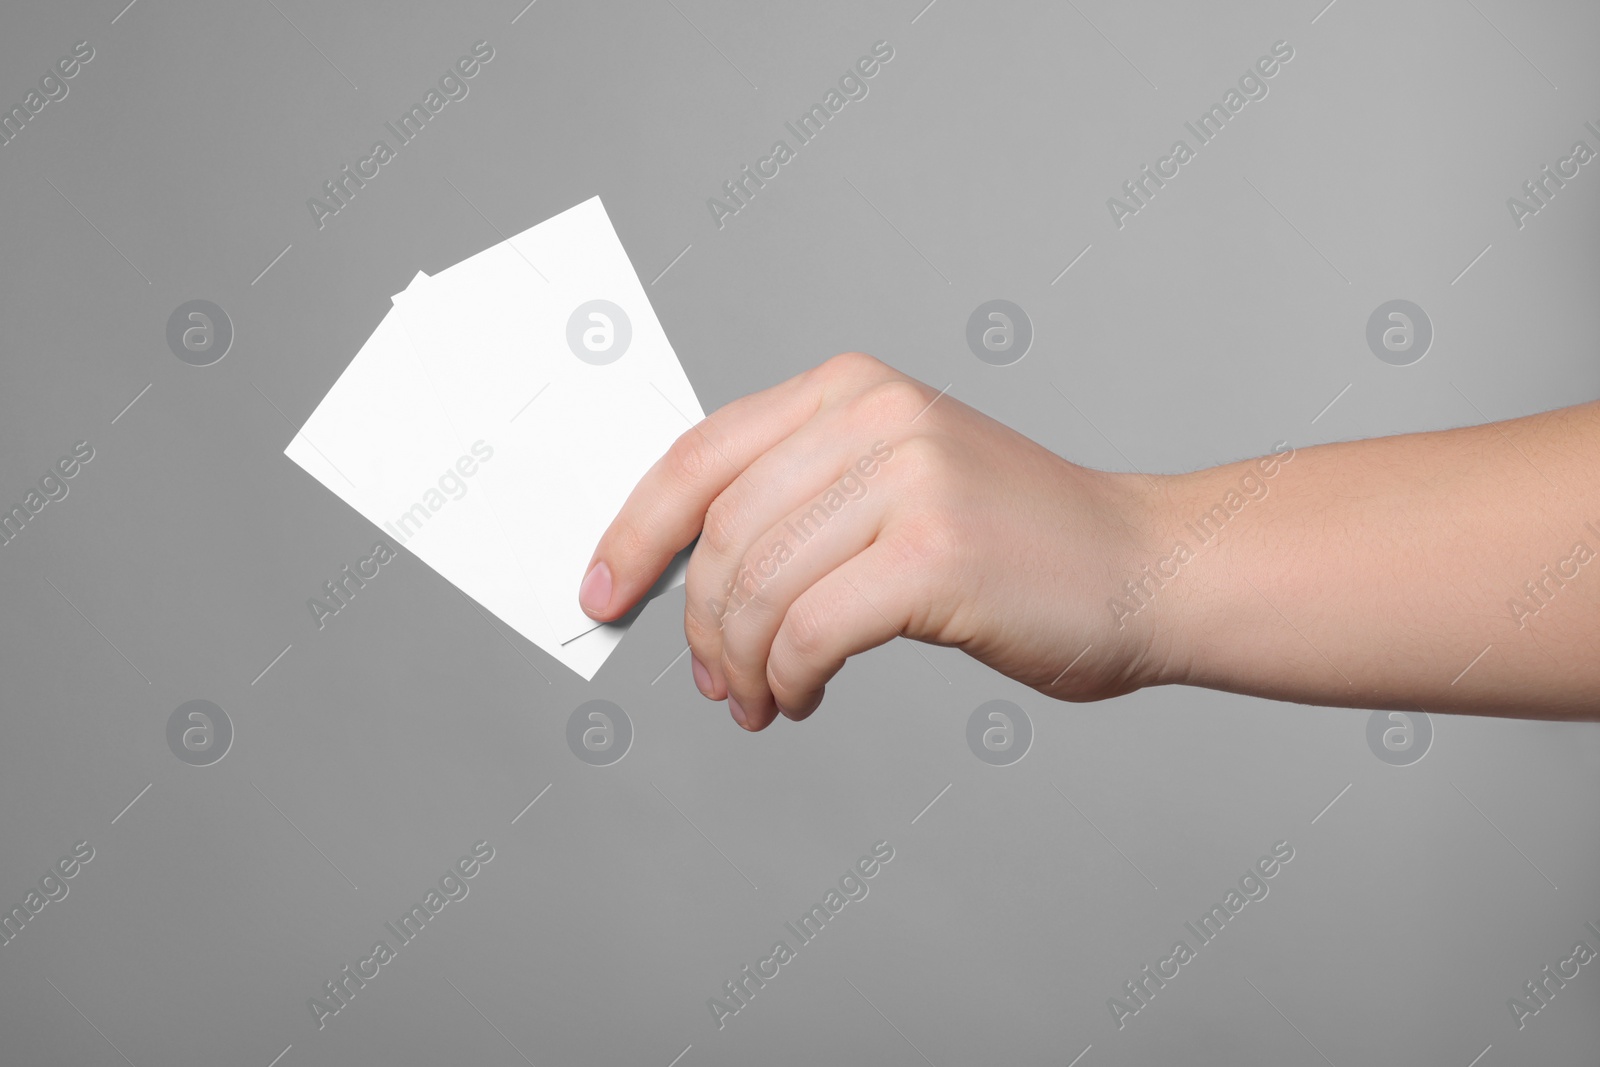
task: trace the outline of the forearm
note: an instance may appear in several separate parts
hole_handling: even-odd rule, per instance
[[[1143,546],[1157,566],[1181,544],[1188,558],[1159,565],[1157,584],[1135,563],[1143,585],[1124,595],[1122,625],[1148,627],[1166,665],[1161,679],[1312,704],[1402,708],[1544,718],[1600,720],[1600,402],[1493,425],[1300,449],[1281,456],[1269,474],[1256,460],[1158,480]]]

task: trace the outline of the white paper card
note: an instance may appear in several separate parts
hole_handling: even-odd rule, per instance
[[[594,547],[638,480],[679,435],[704,415],[598,198],[594,198],[410,288],[394,300],[449,421],[465,442],[483,438],[498,441],[495,463],[486,465],[480,483],[507,534],[523,551],[524,566],[561,640],[569,640],[596,626],[577,604],[577,588]],[[682,558],[663,587],[682,584]]]
[[[290,458],[488,611],[588,680],[592,678],[624,634],[631,620],[597,627],[575,604],[588,555],[639,477],[703,413],[597,197],[434,276],[418,274],[286,450]],[[651,596],[682,583],[686,554],[658,582]]]

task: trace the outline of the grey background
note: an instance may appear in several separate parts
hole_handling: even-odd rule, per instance
[[[593,683],[582,683],[404,553],[319,633],[304,602],[371,547],[377,532],[281,453],[415,270],[432,272],[599,192],[644,282],[652,300],[707,410],[851,348],[869,351],[1089,466],[1171,472],[1302,444],[1506,418],[1600,396],[1595,344],[1600,173],[1591,165],[1519,232],[1504,202],[1600,119],[1595,7],[1573,2],[1048,3],[742,4],[724,0],[424,4],[115,2],[8,6],[0,39],[0,98],[8,107],[80,39],[97,55],[0,156],[4,249],[0,494],[9,505],[81,438],[97,456],[0,557],[5,744],[0,745],[0,901],[9,908],[79,839],[97,855],[0,955],[0,1060],[7,1064],[668,1063],[1406,1063],[1592,1063],[1600,1036],[1600,977],[1591,965],[1519,1034],[1505,1002],[1600,920],[1600,730],[1437,716],[1427,758],[1394,768],[1367,749],[1364,714],[1168,688],[1087,707],[1054,704],[950,652],[895,643],[850,663],[813,720],[750,737],[692,690],[682,648],[680,592],[652,604]],[[878,839],[897,854],[856,902],[720,1032],[705,1004]],[[472,85],[320,232],[304,204],[481,37],[497,52]],[[470,888],[320,1032],[306,1004],[479,838],[498,851]],[[1105,1005],[1279,839],[1297,854],[1256,902],[1119,1033]],[[1104,204],[1280,38],[1297,53],[1228,129],[1120,231]],[[897,53],[855,101],[720,232],[704,204],[881,38]],[[1017,301],[1034,321],[1034,349],[1014,367],[986,366],[965,349],[967,315],[991,297]],[[628,757],[603,769],[580,763],[563,740],[571,709],[598,697],[625,707],[636,732]],[[965,746],[967,716],[989,699],[1011,699],[1032,716],[1033,750],[1009,768],[984,765]],[[237,336],[221,363],[195,369],[166,349],[166,316],[196,297],[226,308]],[[1425,360],[1393,368],[1365,348],[1367,315],[1394,297],[1426,308],[1437,334]],[[166,747],[167,716],[191,698],[223,706],[236,734],[221,763],[191,767]]]

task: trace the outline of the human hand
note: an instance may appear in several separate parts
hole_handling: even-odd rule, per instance
[[[849,352],[770,389],[733,401],[684,434],[641,480],[601,539],[580,589],[580,602],[589,616],[604,622],[623,616],[652,585],[674,555],[700,536],[687,571],[685,622],[696,685],[708,699],[728,700],[732,716],[747,730],[763,730],[780,713],[799,721],[817,709],[828,681],[850,656],[900,636],[959,649],[1045,694],[1079,702],[1117,695],[1160,681],[1161,650],[1149,627],[1114,627],[1104,599],[1126,573],[1152,500],[1138,478],[1075,466],[988,417],[866,355]]]

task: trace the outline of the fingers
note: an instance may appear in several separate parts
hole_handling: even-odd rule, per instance
[[[767,682],[776,703],[787,717],[797,720],[805,718],[820,704],[826,685],[850,656],[881,645],[905,631],[917,609],[922,583],[907,581],[895,549],[888,543],[879,540],[820,579],[789,605],[768,653]],[[771,719],[745,727],[759,730]]]
[[[685,633],[710,682],[701,691],[715,700],[728,696],[728,677],[723,664],[724,625],[730,615],[752,607],[763,617],[776,607],[778,614],[803,587],[794,589],[780,603],[764,586],[836,513],[845,507],[857,512],[870,483],[855,466],[863,460],[875,474],[878,462],[868,443],[856,441],[848,418],[837,409],[825,410],[756,460],[743,477],[727,487],[706,512],[703,531],[688,566],[685,614]],[[805,547],[810,578],[819,577],[847,558],[848,553],[824,562],[825,547]],[[742,701],[750,696],[767,703],[762,669],[753,674],[754,688],[734,686]]]
[[[646,473],[603,535],[580,587],[579,600],[588,616],[605,622],[622,616],[649,590],[678,551],[700,537],[690,564],[686,621],[696,685],[713,700],[728,697],[733,715],[746,729],[761,730],[781,712],[798,720],[815,709],[827,681],[851,654],[885,642],[902,631],[911,614],[910,585],[886,573],[893,556],[879,542],[894,494],[886,490],[863,505],[869,468],[894,454],[894,446],[871,431],[896,440],[939,396],[869,356],[847,353],[773,388],[735,401],[693,427]]]
[[[871,546],[882,529],[891,497],[887,492],[870,492],[871,486],[847,461],[844,474],[801,504],[751,543],[746,555],[735,564],[733,587],[714,629],[697,633],[696,654],[702,663],[716,665],[714,672],[730,703],[730,713],[748,729],[764,729],[780,712],[768,683],[768,654],[790,608],[806,591]]]
[[[761,455],[802,425],[818,407],[817,387],[802,375],[765,391],[735,400],[684,433],[642,478],[600,540],[578,592],[581,607],[593,618],[607,622],[621,616],[649,590],[671,559],[698,535],[708,506]]]
[[[683,434],[641,480],[602,537],[579,589],[580,604],[591,617],[605,622],[620,617],[646,593],[676,553],[689,544],[700,531],[708,506],[762,454],[793,433],[834,397],[856,394],[871,382],[904,377],[873,358],[859,353],[846,353],[770,389],[733,401]]]

